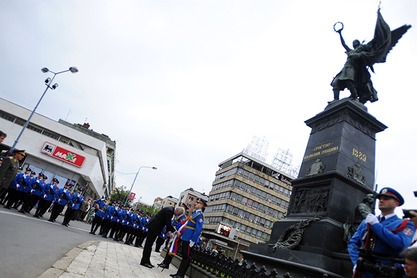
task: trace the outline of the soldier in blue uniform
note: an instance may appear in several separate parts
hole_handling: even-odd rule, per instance
[[[38,202],[40,200],[43,189],[44,185],[45,187],[45,183],[44,181],[46,177],[44,174],[40,173],[39,172],[38,178],[34,180],[33,181],[31,184],[32,189],[31,189],[27,207],[25,211],[29,213]]]
[[[135,246],[138,247],[142,247],[142,244],[147,235],[148,231],[148,227],[150,218],[151,218],[151,214],[150,213],[146,213],[146,215],[142,216],[140,220],[140,226],[141,230],[138,238],[137,238]]]
[[[119,229],[117,233],[114,237],[114,240],[117,241],[123,241],[123,239],[127,231],[129,223],[131,220],[131,216],[132,214],[130,210],[130,206],[127,206],[123,205],[122,208],[122,210],[119,215],[120,222],[119,223]]]
[[[181,253],[182,257],[181,263],[178,269],[176,274],[169,275],[172,277],[177,278],[184,278],[186,272],[190,264],[190,250],[199,239],[200,235],[202,231],[204,221],[203,210],[207,205],[206,201],[200,198],[197,202],[195,206],[195,211],[188,220],[187,224],[184,228],[184,231],[181,237],[182,245]]]
[[[20,190],[20,200],[18,206],[22,205],[21,206],[21,208],[18,212],[25,213],[25,206],[27,203],[30,197],[30,192],[32,188],[31,183],[34,181],[36,181],[36,174],[33,170],[30,175],[31,176],[26,176],[24,179],[23,186],[17,190]]]
[[[82,188],[78,188],[78,192],[71,195],[71,200],[73,204],[72,205],[68,204],[67,209],[64,216],[64,221],[63,219],[62,225],[69,227],[69,222],[76,216],[77,212],[78,211],[81,204],[82,203],[84,202],[84,198],[82,194],[83,190]]]
[[[145,218],[144,213],[142,210],[138,210],[138,216],[135,222],[134,228],[135,230],[135,237],[136,237],[134,246],[136,247],[140,247],[140,245],[139,245],[142,234],[142,230],[143,228],[142,223],[142,219],[144,216]]]
[[[43,217],[44,214],[51,205],[52,201],[56,198],[59,190],[58,186],[59,182],[57,178],[53,178],[51,183],[47,184],[43,187],[42,195],[37,208],[36,213],[35,211],[34,217]]]
[[[360,272],[363,277],[378,277],[378,273],[371,273],[369,268],[365,267],[368,263],[393,266],[398,266],[398,271],[402,271],[401,265],[392,263],[388,260],[378,259],[372,262],[366,257],[360,259],[359,248],[364,247],[373,253],[382,256],[400,258],[400,253],[412,243],[413,236],[415,232],[415,225],[410,221],[400,219],[394,212],[396,207],[403,205],[404,201],[403,197],[393,188],[384,187],[376,197],[379,199],[378,207],[381,211],[381,215],[377,217],[372,214],[368,214],[366,218],[361,223],[355,233],[350,240],[348,245],[348,249],[355,271]],[[364,242],[366,242],[368,246],[364,246]]]
[[[55,222],[58,215],[62,212],[64,208],[67,203],[72,206],[73,204],[72,200],[71,199],[71,194],[70,190],[72,186],[71,184],[66,183],[63,188],[59,190],[57,195],[58,199],[56,203],[54,203],[50,217],[48,221],[53,222]]]
[[[112,237],[114,233],[115,229],[114,231],[115,226],[119,219],[119,215],[120,207],[119,209],[120,202],[118,201],[114,201],[112,205],[106,210],[105,217],[103,220],[102,227],[103,228],[100,232],[104,238],[107,238],[107,235],[110,230],[110,237]],[[113,230],[113,234],[111,233]]]
[[[134,242],[133,241],[135,233],[135,228],[136,222],[138,218],[138,213],[133,210],[135,209],[131,208],[130,211],[130,220],[128,224],[126,237],[125,244],[130,245]]]
[[[96,210],[95,215],[92,221],[90,234],[95,234],[95,233],[97,230],[102,224],[103,218],[105,217],[105,213],[107,209],[109,206],[109,199],[110,198],[106,197],[103,199],[96,200],[94,206]]]

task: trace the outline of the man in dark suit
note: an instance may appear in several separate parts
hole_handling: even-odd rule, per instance
[[[157,237],[166,225],[167,229],[171,237],[171,232],[175,231],[174,227],[171,224],[171,220],[174,215],[177,216],[183,214],[183,207],[174,208],[176,207],[165,207],[158,212],[150,221],[149,224],[148,231],[140,265],[150,268],[154,267],[150,261],[150,257],[153,243],[154,243]]]

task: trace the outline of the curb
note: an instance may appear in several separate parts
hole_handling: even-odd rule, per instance
[[[100,241],[88,241],[81,244],[74,248],[64,255],[64,257],[57,261],[54,265],[39,276],[39,278],[57,278],[61,276],[61,275],[65,273],[68,267],[79,254],[86,249],[91,246],[94,245],[98,246],[99,242]]]

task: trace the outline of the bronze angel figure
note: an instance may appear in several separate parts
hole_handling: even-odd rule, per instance
[[[373,65],[376,63],[384,63],[388,54],[407,30],[412,27],[409,25],[404,25],[392,31],[383,18],[378,7],[377,20],[373,39],[368,44],[362,44],[357,40],[353,40],[353,49],[350,49],[346,44],[341,33],[343,29],[343,24],[339,22],[334,25],[334,30],[339,34],[342,45],[346,50],[347,60],[343,68],[334,78],[331,83],[334,94],[334,100],[339,100],[340,91],[348,88],[351,94],[349,98],[353,100],[358,99],[364,105],[367,101],[374,102],[378,100],[377,91],[374,89],[368,69],[374,72]],[[336,31],[336,24],[341,24],[341,28]]]

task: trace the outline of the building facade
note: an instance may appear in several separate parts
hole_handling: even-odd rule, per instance
[[[109,196],[115,187],[114,178],[114,167],[116,143],[107,136],[90,130],[88,124],[81,125],[68,123],[62,120],[56,121],[39,114],[35,113],[27,127],[20,138],[16,148],[25,150],[27,155],[22,164],[24,168],[29,167],[37,173],[42,172],[48,177],[47,183],[56,177],[60,182],[60,187],[68,182],[74,185],[74,190],[80,187],[85,188],[85,196],[95,198],[103,196]],[[0,126],[2,131],[7,133],[7,137],[0,146],[1,150],[6,150],[10,149],[32,111],[4,99],[0,98]]]
[[[242,241],[247,244],[262,242],[269,238],[272,224],[280,219],[286,214],[288,207],[292,188],[291,180],[295,178],[281,172],[269,165],[244,153],[240,153],[219,164],[219,169],[216,174],[208,200],[209,202],[205,212],[205,220],[203,233],[213,235],[220,223],[237,230],[236,231],[234,238]]]
[[[177,206],[178,204],[178,199],[174,197],[170,196],[165,197],[162,201],[161,204],[161,206],[162,208],[172,206]]]
[[[179,207],[182,203],[184,203],[189,207],[190,207],[196,203],[199,198],[201,198],[207,201],[208,201],[209,196],[208,196],[204,193],[199,192],[193,189],[193,188],[189,188],[180,193],[178,204]]]

